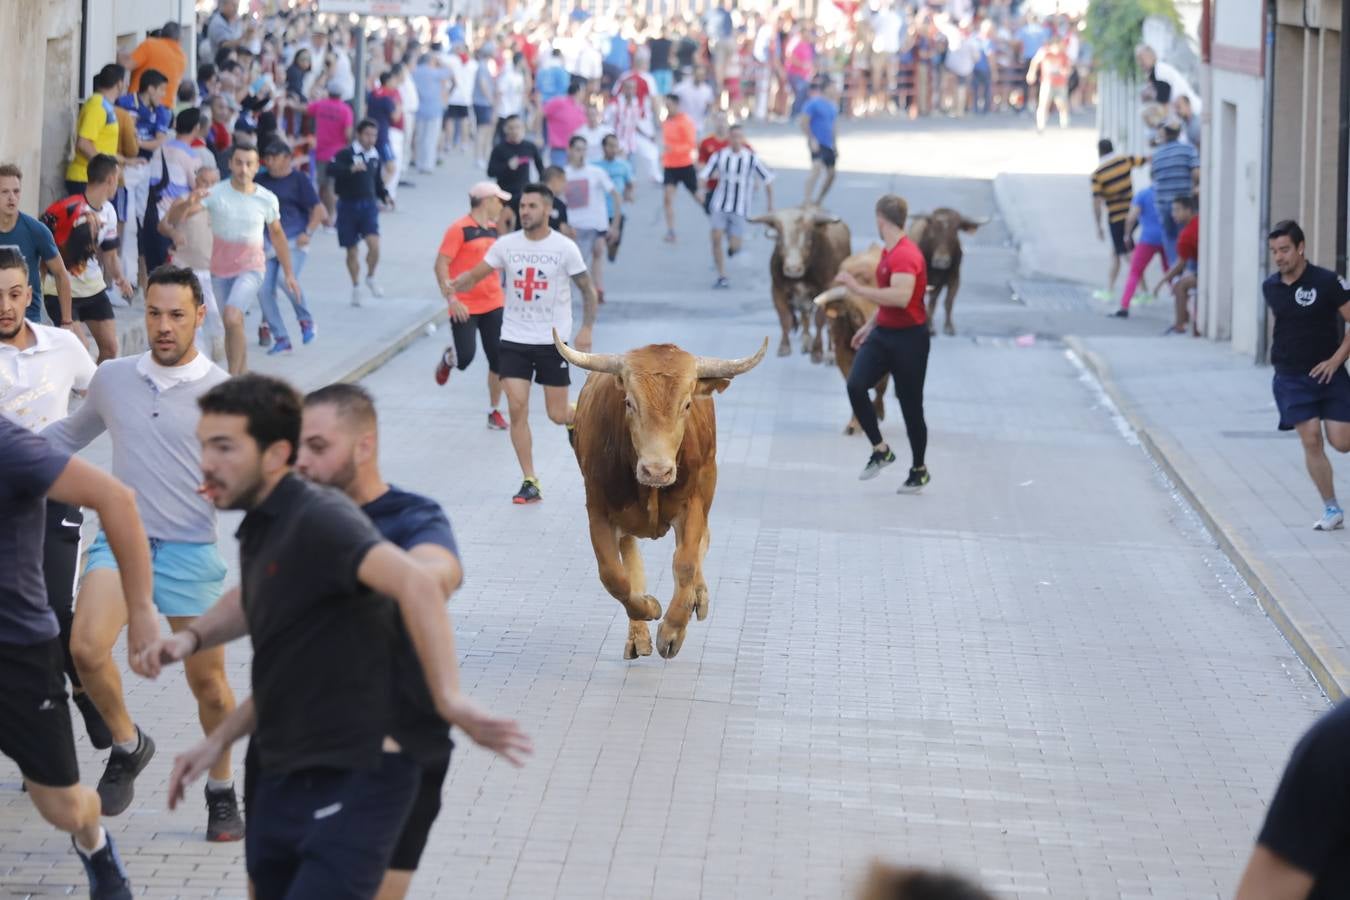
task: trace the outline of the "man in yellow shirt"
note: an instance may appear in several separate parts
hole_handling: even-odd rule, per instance
[[[93,92],[81,108],[78,120],[74,154],[66,172],[67,191],[72,195],[83,193],[88,181],[87,162],[100,153],[118,156],[119,126],[113,103],[124,90],[127,76],[125,67],[112,62],[102,68],[93,79]]]

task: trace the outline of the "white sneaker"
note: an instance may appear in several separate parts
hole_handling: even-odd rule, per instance
[[[351,305],[354,307],[361,307],[362,288],[358,285],[354,285],[352,288],[351,297]]]
[[[1327,507],[1324,511],[1324,513],[1320,520],[1314,524],[1314,530],[1323,531],[1329,531],[1341,529],[1344,523],[1344,515],[1342,510],[1336,507]]]
[[[373,297],[378,298],[384,298],[384,291],[372,277],[367,277],[365,280],[365,284]]]

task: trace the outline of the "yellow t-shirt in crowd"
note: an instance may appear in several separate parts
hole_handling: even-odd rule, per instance
[[[93,141],[96,151],[116,156],[118,150],[119,125],[112,104],[101,94],[95,93],[87,99],[81,108],[77,125],[77,136]],[[76,182],[88,182],[87,159],[76,150],[66,172],[66,180]]]

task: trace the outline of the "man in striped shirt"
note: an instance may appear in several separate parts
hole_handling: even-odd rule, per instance
[[[1113,297],[1122,261],[1130,251],[1126,229],[1126,221],[1133,198],[1132,168],[1147,164],[1148,157],[1116,153],[1110,139],[1101,139],[1098,143],[1100,162],[1091,177],[1095,221],[1099,240],[1106,239],[1102,224],[1102,215],[1105,210],[1113,248],[1107,290],[1098,292],[1104,298]]]
[[[774,176],[757,155],[746,146],[742,128],[738,124],[730,129],[727,146],[715,152],[704,166],[699,175],[700,184],[697,199],[702,204],[709,180],[717,182],[708,207],[711,226],[711,243],[718,276],[713,288],[723,289],[731,287],[725,268],[725,257],[735,255],[739,250],[750,210],[756,179],[764,185],[768,211],[773,209],[772,183]],[[725,256],[722,242],[725,234],[727,243]]]
[[[1195,147],[1179,141],[1181,126],[1179,120],[1173,118],[1166,120],[1162,130],[1164,141],[1154,152],[1151,161],[1150,173],[1155,191],[1155,198],[1159,215],[1163,228],[1165,249],[1169,260],[1175,260],[1177,256],[1176,245],[1180,227],[1172,216],[1172,204],[1177,198],[1196,195],[1199,182],[1199,156]]]

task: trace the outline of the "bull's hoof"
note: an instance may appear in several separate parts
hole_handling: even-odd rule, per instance
[[[651,656],[653,649],[653,645],[648,627],[645,622],[630,622],[629,636],[625,644],[624,659],[628,660],[635,659],[641,656]]]
[[[780,344],[777,351],[777,355],[780,357],[785,357],[791,355],[791,349],[790,342],[785,339]]]
[[[953,323],[948,321],[944,324],[943,331],[944,334],[950,336],[954,336],[956,333]]]
[[[683,643],[686,629],[682,628],[677,629],[663,621],[658,630],[656,644],[657,650],[662,658],[669,659],[677,655]]]
[[[702,584],[695,587],[695,594],[694,611],[696,616],[699,621],[705,620],[708,614],[709,608],[709,592],[706,584]]]
[[[635,600],[635,605],[639,607],[643,619],[648,621],[660,619],[662,615],[662,607],[659,601],[654,597],[650,595],[644,595]]]
[[[846,426],[842,433],[846,436],[852,436],[856,434],[858,430],[858,426],[855,421],[850,421]]]

